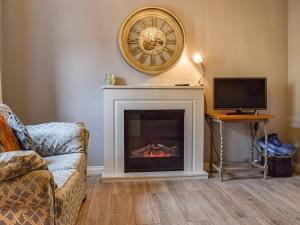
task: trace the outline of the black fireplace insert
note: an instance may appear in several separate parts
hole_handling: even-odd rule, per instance
[[[124,117],[125,121],[124,126],[124,141],[125,159],[124,157],[125,172],[139,172],[162,171],[175,171],[184,170],[184,110],[124,110]]]

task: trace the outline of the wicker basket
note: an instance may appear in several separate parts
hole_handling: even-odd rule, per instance
[[[290,156],[272,156],[268,157],[268,175],[272,177],[291,177],[293,173],[293,155]],[[264,158],[262,158],[261,162],[263,165],[264,161]]]

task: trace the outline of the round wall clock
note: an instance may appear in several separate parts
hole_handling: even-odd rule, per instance
[[[129,15],[123,24],[120,32],[119,41],[120,50],[127,63],[139,71],[144,73],[156,75],[168,70],[173,66],[174,66],[181,56],[184,46],[185,39],[183,26],[175,15],[164,9],[157,7],[147,7],[138,10]]]

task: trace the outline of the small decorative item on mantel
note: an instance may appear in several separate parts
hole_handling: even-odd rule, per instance
[[[115,85],[115,76],[111,73],[106,73],[105,76],[105,85]]]

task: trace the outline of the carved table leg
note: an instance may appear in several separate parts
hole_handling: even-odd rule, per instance
[[[255,132],[253,126],[252,128],[252,123],[250,123],[250,127],[251,141],[251,147],[250,158],[249,163],[251,168],[252,167],[252,163],[254,159],[254,146]]]
[[[210,120],[209,129],[210,127],[210,152],[209,167],[209,173],[212,174],[213,170],[213,165],[212,167],[213,161],[213,153],[214,149],[213,130],[213,122],[214,121]]]
[[[268,141],[268,135],[267,131],[268,121],[267,119],[264,123],[264,129],[265,141],[264,156],[264,177],[266,180],[268,173],[268,153],[267,149]]]
[[[220,125],[220,166],[219,170],[220,169],[219,173],[221,181],[223,181],[223,162],[224,158],[223,153],[224,149],[224,145],[223,130],[223,123],[221,120]]]

